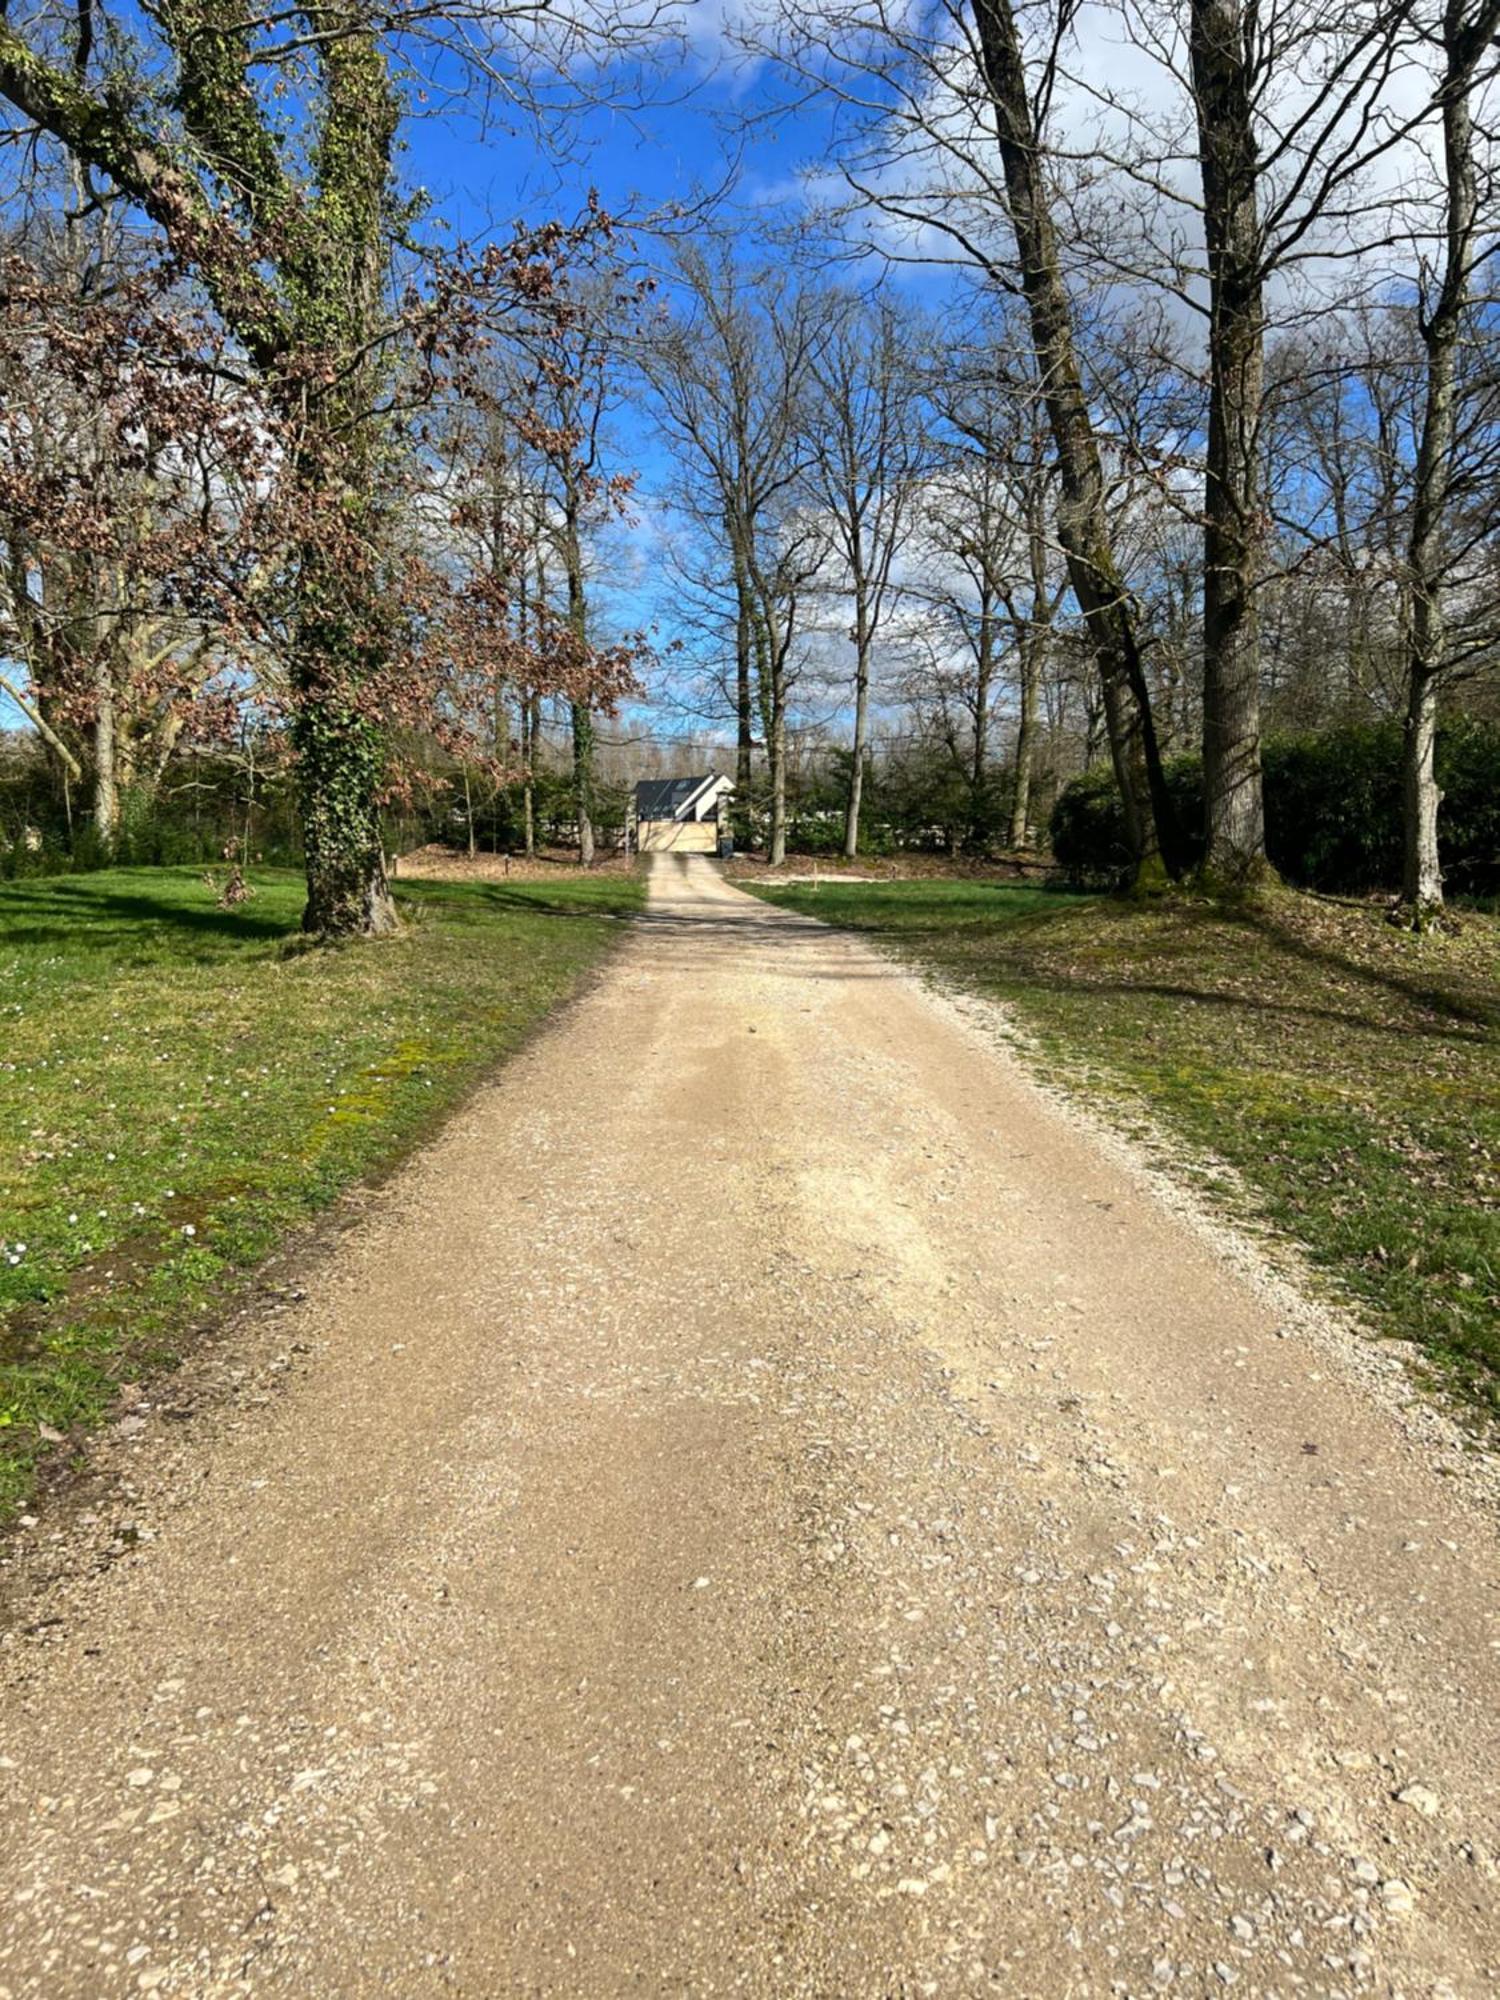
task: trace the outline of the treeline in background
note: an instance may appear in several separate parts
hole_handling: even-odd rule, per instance
[[[736,186],[621,219],[590,189],[571,216],[467,240],[405,180],[404,146],[434,118],[477,145],[497,95],[576,185],[579,122],[671,75],[685,23],[673,9],[591,9],[555,48],[520,9],[484,26],[463,10],[341,11],[76,12],[37,0],[0,24],[0,97],[11,113],[0,235],[0,871],[256,854],[303,863],[310,930],[351,935],[394,927],[385,857],[429,838],[492,852],[567,845],[584,867],[623,838],[635,778],[721,766],[736,780],[735,837],[779,864],[791,849],[1054,857],[1076,879],[1235,894],[1276,880],[1394,896],[1402,919],[1425,929],[1451,894],[1492,894],[1500,615],[1500,333],[1491,278],[1500,199],[1494,62],[1500,0],[1293,0],[1265,19],[1242,0],[1064,7],[771,4],[722,27],[753,75],[749,123],[818,106],[830,143],[772,199]],[[428,101],[402,35],[413,34],[455,87]]]

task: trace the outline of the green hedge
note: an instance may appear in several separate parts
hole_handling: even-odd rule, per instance
[[[1268,854],[1274,866],[1290,882],[1327,892],[1356,894],[1397,888],[1401,877],[1400,726],[1392,723],[1267,740],[1263,752]],[[1444,795],[1438,824],[1448,893],[1485,898],[1500,893],[1500,726],[1460,718],[1439,733],[1438,776]],[[1111,885],[1124,879],[1130,863],[1113,772],[1102,766],[1069,783],[1057,800],[1050,825],[1054,856],[1072,881],[1087,886]],[[1168,764],[1168,781],[1195,859],[1201,849],[1202,787],[1200,760],[1186,756]]]

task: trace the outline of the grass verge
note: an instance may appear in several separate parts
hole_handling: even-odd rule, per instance
[[[407,925],[399,938],[337,950],[287,951],[301,915],[302,881],[288,871],[257,871],[255,900],[225,911],[194,869],[133,869],[0,885],[0,1520],[28,1491],[38,1453],[102,1417],[122,1380],[173,1357],[193,1319],[222,1304],[284,1238],[352,1183],[392,1164],[487,1069],[576,987],[645,893],[641,877],[587,876],[536,882],[419,882],[396,887]]]
[[[1297,1239],[1313,1262],[1353,1295],[1378,1330],[1418,1343],[1449,1382],[1493,1413],[1500,1412],[1500,921],[1467,914],[1461,936],[1419,938],[1395,930],[1371,907],[1284,892],[1238,909],[1177,897],[1142,905],[999,884],[912,881],[862,885],[831,882],[760,890],[769,900],[863,933],[979,993],[1009,1003],[1059,1079],[1117,1112],[1135,1110],[1236,1170],[1236,1187],[1217,1192]]]

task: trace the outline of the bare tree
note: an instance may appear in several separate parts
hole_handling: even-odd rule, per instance
[[[388,13],[346,0],[321,8],[242,7],[233,0],[176,0],[135,12],[42,3],[0,22],[0,90],[21,135],[48,134],[97,182],[139,207],[213,304],[279,436],[278,486],[287,591],[286,666],[308,883],[305,925],[322,934],[378,934],[396,923],[384,871],[379,812],[392,709],[416,689],[397,691],[416,602],[403,586],[404,556],[390,547],[390,492],[401,467],[398,415],[415,386],[458,356],[465,294],[534,305],[567,232],[523,235],[511,252],[459,268],[428,249],[413,259],[409,211],[396,190],[397,141],[408,100],[402,76],[415,48],[433,43],[447,66],[522,104],[568,76],[600,25],[617,27],[587,4],[555,19],[539,0],[494,8],[415,5]],[[626,12],[624,34],[643,32],[642,16]]]
[[[1058,467],[1057,534],[1098,665],[1112,754],[1133,853],[1147,872],[1158,853],[1173,873],[1182,867],[1182,847],[1156,741],[1131,599],[1115,556],[1107,507],[1106,474],[1090,406],[1049,185],[1047,122],[1056,75],[1056,44],[1035,71],[1030,70],[1012,0],[947,0],[935,10],[911,12],[893,0],[794,7],[788,0],[779,13],[773,51],[797,74],[834,90],[855,114],[856,138],[840,162],[854,196],[916,232],[933,232],[1004,292],[1021,294]]]
[[[549,515],[551,540],[566,595],[566,618],[579,646],[591,642],[590,537],[621,507],[631,482],[608,471],[606,427],[617,394],[616,378],[635,300],[618,271],[595,272],[569,312],[546,323],[530,344],[536,376],[528,399],[535,413],[526,430],[532,457],[539,470],[537,485]],[[595,857],[595,716],[586,697],[569,703],[573,785],[581,866],[592,867]]]
[[[1472,279],[1481,243],[1495,223],[1491,175],[1480,176],[1473,113],[1476,85],[1500,27],[1500,0],[1445,0],[1433,31],[1441,51],[1440,114],[1443,217],[1439,257],[1423,269],[1418,324],[1426,361],[1425,390],[1406,555],[1411,601],[1403,759],[1403,904],[1419,927],[1442,903],[1436,763],[1438,697],[1448,653],[1446,589],[1453,554],[1447,519],[1461,419],[1461,348],[1469,316]]]
[[[1136,296],[1167,295],[1204,322],[1201,364],[1184,344],[1176,363],[1191,373],[1200,365],[1208,393],[1202,437],[1204,865],[1210,879],[1234,885],[1266,874],[1260,751],[1258,606],[1266,578],[1268,511],[1262,480],[1266,336],[1274,320],[1325,315],[1338,306],[1346,272],[1357,290],[1391,242],[1387,176],[1424,116],[1424,103],[1399,86],[1410,63],[1414,0],[1292,0],[1269,12],[1249,0],[1190,0],[1186,13],[1164,0],[1118,0],[1117,16],[1130,43],[1156,66],[1152,86],[1129,97],[1077,42],[1065,52],[1066,91],[1080,131],[1075,155],[1090,192],[1074,211],[1091,258]],[[1197,164],[1196,196],[1179,170],[1192,158]]]
[[[1004,601],[1014,569],[1014,525],[1003,470],[991,452],[959,452],[936,470],[925,486],[919,515],[910,594],[927,643],[928,664],[918,684],[908,675],[908,692],[920,703],[933,694],[941,711],[952,705],[962,713],[963,727],[948,726],[941,732],[953,758],[961,762],[970,794],[970,837],[982,828],[991,776],[991,734],[1004,645]]]
[[[515,667],[533,657],[537,627],[538,575],[542,576],[541,602],[544,607],[547,504],[530,457],[531,426],[518,427],[514,413],[527,405],[518,369],[498,356],[484,395],[458,398],[445,414],[433,479],[442,538],[469,574],[488,579],[496,606],[504,606],[514,644],[479,656],[467,695],[473,712],[457,741],[469,853],[477,852],[474,780],[481,780],[491,800],[514,779],[516,764],[521,766],[524,838],[528,854],[535,846],[531,765],[538,693],[526,678],[515,679]]]
[[[1069,582],[1054,541],[1056,465],[1048,447],[1046,414],[1037,384],[1009,366],[1003,321],[974,361],[934,392],[938,408],[960,451],[948,477],[956,479],[957,507],[940,497],[935,516],[947,524],[947,545],[958,558],[979,603],[978,651],[986,683],[1001,663],[994,655],[998,628],[1017,693],[1017,726],[1013,759],[1009,842],[1014,849],[1029,846],[1032,837],[1031,792],[1041,687],[1053,626]],[[975,792],[983,779],[983,740],[976,742]]]
[[[1265,836],[1260,764],[1259,657],[1256,611],[1264,517],[1258,486],[1264,362],[1264,276],[1258,211],[1259,151],[1253,108],[1254,0],[1189,0],[1189,41],[1203,193],[1203,216],[1209,280],[1209,410],[1204,462],[1203,756],[1205,807],[1205,865],[1212,879],[1243,880],[1264,862]]]
[[[816,535],[804,503],[810,458],[807,405],[813,364],[828,321],[813,293],[784,271],[740,268],[725,245],[686,250],[678,260],[678,307],[662,320],[645,346],[644,361],[659,422],[679,453],[698,518],[714,525],[733,589],[737,781],[742,799],[748,797],[755,724],[759,720],[771,783],[770,850],[778,858],[785,846],[787,708],[807,593],[827,552],[826,529]]]
[[[1404,672],[1404,634],[1410,615],[1403,553],[1420,402],[1421,352],[1411,311],[1390,305],[1364,305],[1271,345],[1267,358],[1267,394],[1262,426],[1263,489],[1277,544],[1261,599],[1262,624],[1271,628],[1262,648],[1262,686],[1272,714],[1306,723],[1384,719],[1397,712]]]
[[[194,702],[225,664],[226,647],[207,606],[221,596],[237,557],[243,559],[243,480],[255,475],[245,450],[256,412],[217,373],[202,321],[110,211],[59,213],[45,206],[46,187],[9,246],[0,306],[0,643],[19,671],[3,682],[48,749],[69,788],[87,779],[94,833],[106,851],[115,843],[125,802],[149,803]],[[241,646],[236,664],[248,680],[251,652]]]
[[[868,740],[872,665],[894,591],[895,566],[911,535],[917,482],[927,454],[921,419],[919,371],[911,364],[915,329],[888,296],[870,303],[851,297],[831,300],[831,328],[811,355],[810,487],[816,505],[825,513],[838,571],[834,586],[850,607],[849,637],[855,652],[854,701],[849,787],[843,837],[843,854],[852,859],[858,852],[861,799]]]
[[[992,838],[996,831],[991,743],[998,695],[1007,684],[1014,688],[1016,729],[1010,766],[1011,792],[1006,831],[1012,848],[1029,846],[1033,836],[1032,792],[1043,690],[1056,615],[1069,584],[1053,538],[1055,472],[1039,397],[1011,377],[997,347],[981,346],[955,377],[952,364],[931,385],[941,454],[924,486],[910,593],[915,601],[937,609],[933,672],[943,698],[960,706],[967,716],[967,780],[972,794],[971,835]]]

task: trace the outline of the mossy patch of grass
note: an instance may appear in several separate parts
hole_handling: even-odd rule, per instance
[[[1452,1385],[1493,1412],[1500,1411],[1500,921],[1465,912],[1459,936],[1399,932],[1372,906],[1283,892],[1229,906],[1176,894],[1146,904],[971,882],[825,883],[763,890],[771,900],[857,931],[1013,1008],[1061,1079],[1120,1112],[1146,1110],[1162,1129],[1231,1164],[1255,1215],[1292,1235],[1383,1332],[1417,1342]]]
[[[338,949],[296,950],[303,886],[290,871],[256,871],[254,900],[223,910],[196,869],[137,869],[0,884],[0,1519],[26,1492],[41,1448],[101,1419],[122,1380],[179,1352],[189,1323],[227,1300],[251,1270],[351,1183],[384,1169],[427,1132],[460,1095],[578,985],[645,893],[640,876],[583,876],[540,883],[420,882],[397,887],[406,925],[396,938]]]

